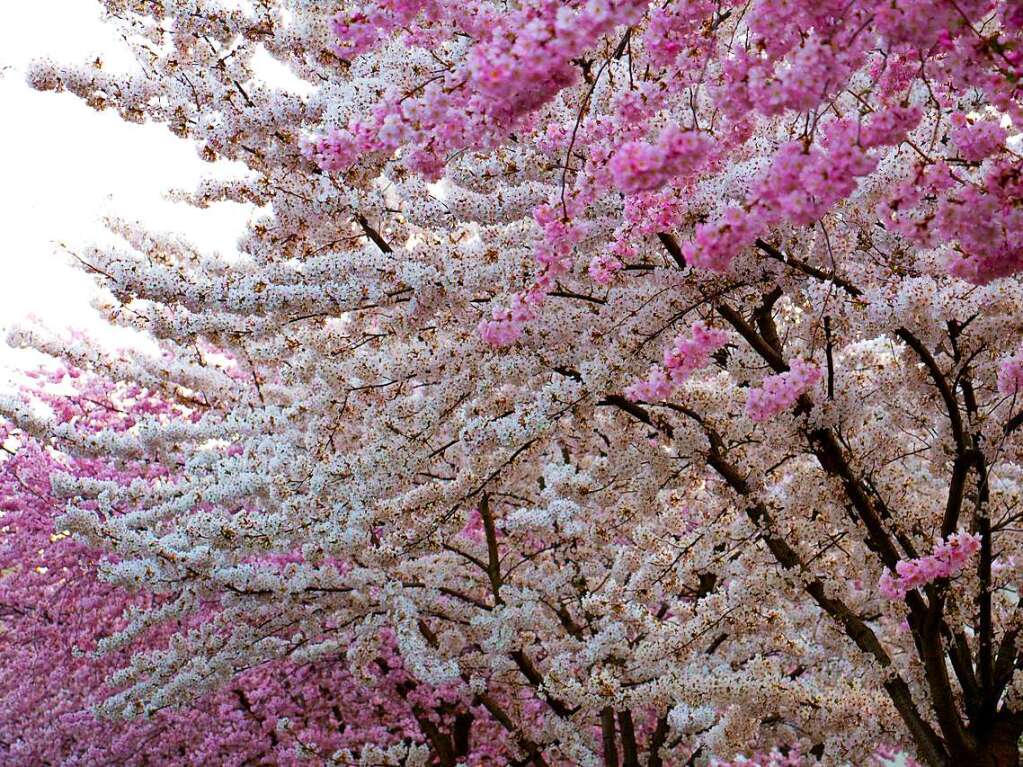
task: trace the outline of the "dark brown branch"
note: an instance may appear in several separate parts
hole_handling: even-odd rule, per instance
[[[976,711],[979,705],[980,691],[972,663],[972,655],[967,638],[961,630],[954,632],[946,629],[948,642],[950,647],[950,658],[954,671],[963,691],[964,699],[968,711]]]
[[[773,319],[773,307],[783,294],[781,288],[776,288],[764,295],[761,303],[754,311],[754,318],[760,335],[769,346],[777,352],[780,356],[784,356],[781,340],[778,335],[776,326]]]
[[[518,747],[526,753],[528,758],[525,763],[531,763],[536,767],[549,767],[538,746],[522,733],[499,703],[485,692],[477,694],[474,698],[474,702],[484,707],[515,740]],[[424,622],[420,621],[419,626],[420,632],[429,644],[435,647],[437,643],[437,637]],[[386,674],[389,670],[388,664],[382,659],[377,659],[377,663]],[[463,674],[463,681],[468,684],[470,680]],[[399,686],[399,693],[403,692]]]
[[[503,708],[492,697],[485,693],[481,693],[475,697],[475,701],[483,706],[504,729],[514,737],[519,748],[526,753],[534,767],[549,767],[541,752],[539,746],[533,742],[519,731]]]
[[[638,756],[637,744],[633,719],[630,710],[626,709],[618,712],[618,720],[621,736],[623,751],[623,760],[622,767],[640,767]]]
[[[1007,435],[1010,434],[1018,428],[1023,422],[1023,409],[1008,421],[1007,421],[1003,428],[1003,432]]]
[[[725,304],[721,304],[715,308],[721,316],[739,333],[768,364],[777,373],[783,373],[789,370],[788,364],[774,347],[773,348],[735,309]]]
[[[861,290],[846,280],[832,273],[826,272],[794,257],[786,255],[765,241],[758,238],[754,243],[765,255],[809,276],[825,282],[831,282],[853,297],[859,297],[863,294]]]
[[[674,236],[669,233],[662,232],[657,234],[658,239],[680,269],[685,269],[687,266],[680,247]]]
[[[707,457],[708,463],[735,493],[747,501],[746,514],[761,533],[761,537],[774,557],[785,570],[798,570],[805,575],[809,572],[794,549],[785,541],[772,532],[773,524],[769,513],[740,472],[725,459],[721,451],[722,439],[711,429],[704,424],[704,430],[711,444]],[[891,659],[869,626],[839,598],[830,596],[822,581],[814,576],[803,579],[803,588],[824,612],[838,624],[859,649],[871,656],[886,670],[892,667]],[[883,684],[921,754],[932,767],[947,767],[949,763],[943,743],[931,726],[921,715],[914,702],[910,688],[898,673],[893,673]],[[653,425],[653,421],[642,407],[630,402],[631,408],[624,410],[648,425]],[[638,409],[644,417],[636,415]]]
[[[452,730],[452,738],[456,759],[460,760],[467,756],[471,750],[471,728],[475,718],[471,712],[463,712],[456,715]]]
[[[823,319],[826,345],[825,348],[825,354],[827,366],[827,389],[829,401],[834,399],[834,370],[833,343],[831,327],[831,319],[829,315],[825,315]]]
[[[566,298],[583,301],[599,305],[605,305],[606,301],[596,297],[578,293],[563,289],[559,289],[548,293],[547,295],[554,297]]]
[[[361,213],[355,215],[355,220],[366,235],[383,253],[392,253],[393,249],[375,228],[372,227],[367,219]]]
[[[663,767],[663,761],[660,756],[660,751],[666,741],[669,731],[668,721],[666,716],[659,717],[654,731],[650,738],[648,752],[647,767]]]
[[[615,729],[615,722],[613,709],[608,705],[601,710],[600,718],[601,726],[601,733],[604,767],[618,767],[619,763]]]
[[[516,650],[509,654],[515,664],[538,693],[543,685],[543,677],[524,650]],[[577,708],[572,708],[552,695],[546,693],[545,698],[548,705],[554,713],[563,718],[569,718],[576,712]]]
[[[992,547],[991,525],[986,509],[982,508],[977,518],[977,531],[981,538],[980,556],[978,563],[979,592],[977,597],[979,611],[978,654],[977,663],[980,680],[982,705],[981,721],[989,721],[993,718],[998,706],[998,696],[994,695],[993,627],[991,589]]]
[[[609,395],[597,403],[598,406],[610,406],[615,407],[631,415],[638,420],[666,434],[669,438],[673,437],[673,430],[670,424],[656,424],[646,409],[636,403],[632,402],[620,395]]]
[[[819,606],[840,625],[859,649],[874,657],[883,668],[891,667],[891,660],[871,629],[842,600],[828,596],[826,589],[820,579],[814,578],[804,583],[804,588]],[[916,708],[910,689],[904,680],[897,674],[884,682],[885,689],[928,763],[937,767],[947,764],[943,745],[937,735]],[[807,571],[798,556],[788,543],[769,532],[773,526],[768,511],[759,501],[751,501],[746,510],[748,516],[762,532],[762,538],[776,559],[785,569]],[[751,499],[753,494],[744,478],[714,450],[708,455],[708,462],[739,495]]]
[[[944,403],[957,447],[957,452],[967,452],[967,443],[962,418],[958,402],[945,377],[933,356],[919,339],[905,327],[896,331],[896,335],[914,351],[924,364]]]
[[[479,509],[484,528],[487,546],[488,556],[486,570],[490,583],[495,603],[499,605],[503,603],[500,593],[502,578],[500,570],[500,562],[498,545],[494,520],[490,507],[488,494],[484,493],[481,497]]]

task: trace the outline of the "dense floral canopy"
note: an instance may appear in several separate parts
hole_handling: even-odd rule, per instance
[[[66,506],[57,529],[104,560],[101,583],[139,595],[106,644],[123,652],[100,715],[126,719],[226,693],[244,668],[311,668],[355,707],[388,656],[400,661],[403,683],[423,686],[433,708],[374,747],[320,740],[340,764],[693,765],[779,747],[764,763],[860,764],[902,748],[930,767],[1017,765],[1023,711],[1020,495],[1023,491],[1023,296],[1022,95],[1023,5],[1013,0],[539,0],[499,1],[103,0],[140,64],[131,74],[40,62],[29,75],[35,88],[72,91],[94,107],[165,124],[211,161],[236,160],[247,172],[177,195],[197,206],[232,200],[261,208],[232,258],[201,252],[183,238],[112,221],[124,247],[85,249],[78,258],[110,292],[102,307],[109,319],[159,338],[162,355],[110,354],[84,340],[29,327],[13,335],[95,378],[167,403],[122,428],[52,413],[56,405],[12,398],[1,406],[24,445],[36,439],[78,461],[102,460],[117,477],[55,473],[51,492]]]

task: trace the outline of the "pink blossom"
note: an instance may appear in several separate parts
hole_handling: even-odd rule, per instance
[[[1009,396],[1017,394],[1023,386],[1023,354],[1018,353],[1001,362],[997,378],[997,383],[998,391],[1005,396]]]
[[[728,336],[725,332],[707,327],[704,323],[697,321],[691,327],[689,336],[679,335],[670,347],[664,350],[663,366],[652,366],[648,378],[634,384],[626,390],[626,395],[629,399],[652,401],[666,398],[674,388],[682,384],[695,372],[708,364],[712,354],[727,342]]]
[[[623,268],[623,263],[610,254],[601,254],[594,257],[591,261],[588,268],[588,272],[593,279],[599,284],[606,285],[610,283],[616,273]]]
[[[695,230],[695,237],[682,245],[682,253],[685,260],[689,265],[715,272],[725,272],[735,257],[744,249],[750,246],[764,231],[766,227],[765,218],[760,210],[747,211],[735,206],[729,206],[717,222],[706,224],[698,224]]]
[[[707,160],[712,143],[709,138],[696,131],[684,130],[674,124],[664,128],[655,144],[638,141],[629,142],[620,147],[611,160],[610,169],[616,185],[626,193],[634,193],[658,188],[673,180],[687,175],[695,171]]]
[[[511,306],[507,309],[494,307],[491,320],[481,320],[478,327],[479,333],[484,342],[492,346],[499,347],[507,346],[513,343],[520,337],[527,322],[534,318],[534,312],[522,295],[517,294],[512,297]]]
[[[950,578],[959,574],[973,555],[980,549],[981,541],[980,536],[961,532],[950,535],[947,540],[938,542],[930,555],[912,560],[903,560],[897,563],[894,576],[888,569],[881,576],[878,586],[882,595],[891,600],[901,599],[911,590],[919,588],[940,578]]]
[[[635,401],[647,401],[652,402],[665,399],[672,393],[674,387],[667,371],[662,366],[652,365],[646,379],[636,382],[625,390],[626,397]]]
[[[952,137],[962,157],[970,162],[980,162],[1003,149],[1008,134],[1005,128],[993,121],[989,120],[971,122],[959,112],[953,118],[956,126],[952,133]]]
[[[801,359],[796,359],[789,362],[790,371],[765,378],[760,387],[751,389],[747,397],[746,412],[753,421],[762,422],[769,420],[795,403],[800,396],[812,388],[822,376],[821,370],[815,365]]]

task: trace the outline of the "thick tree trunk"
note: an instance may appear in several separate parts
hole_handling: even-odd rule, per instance
[[[963,763],[962,767],[1021,767],[1018,741],[1020,737],[1020,728],[1013,722],[1007,722],[1003,721],[1000,726],[996,726],[987,738],[983,739],[974,756],[968,761]]]
[[[985,763],[991,767],[1019,767],[1020,763],[1019,753],[1019,749],[1016,738],[1006,738],[1001,740],[993,742],[989,745],[988,761]]]
[[[992,744],[986,749],[980,750],[971,757],[967,757],[964,761],[956,762],[955,767],[1019,767],[1020,763],[1019,759],[1018,748],[1014,742],[1010,744]]]

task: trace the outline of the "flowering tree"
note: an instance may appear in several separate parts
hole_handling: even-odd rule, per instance
[[[53,527],[62,506],[50,480],[66,478],[124,488],[165,480],[171,474],[166,466],[137,461],[115,466],[102,459],[70,456],[3,426],[0,436],[10,457],[0,465],[0,507],[5,522],[0,537],[0,691],[0,762],[29,765],[284,765],[334,762],[338,764],[426,764],[431,746],[474,765],[505,763],[501,739],[485,737],[496,725],[454,689],[430,688],[407,674],[390,635],[382,635],[372,662],[357,673],[344,659],[302,664],[289,660],[252,663],[226,685],[179,708],[153,706],[149,716],[116,723],[96,718],[93,709],[118,688],[107,680],[131,655],[111,638],[142,610],[159,610],[168,600],[104,582],[103,571],[117,563]],[[57,422],[88,432],[129,430],[142,416],[184,417],[180,409],[140,391],[82,379],[73,371],[45,375],[46,387],[35,389],[32,397],[49,405]],[[153,652],[165,651],[174,634],[159,625],[141,635],[141,644]],[[467,735],[471,723],[483,737],[470,744]],[[100,502],[94,508],[108,514],[122,511]],[[70,392],[52,393],[54,383],[70,384]]]
[[[27,434],[52,436],[69,453],[176,465],[172,478],[145,484],[60,480],[71,502],[62,526],[116,559],[106,578],[156,595],[111,641],[126,645],[144,628],[174,634],[166,648],[135,653],[102,711],[115,717],[179,703],[260,661],[368,663],[388,631],[411,679],[458,693],[483,716],[469,725],[470,740],[495,721],[514,764],[680,765],[785,745],[822,764],[863,763],[879,744],[909,749],[924,765],[1016,766],[1023,716],[1018,575],[1021,429],[1023,214],[1018,147],[1023,7],[1009,0],[518,1],[370,0],[338,4],[275,0],[104,0],[140,63],[135,74],[40,63],[29,76],[35,87],[68,91],[132,120],[156,120],[195,142],[204,159],[242,162],[248,172],[178,196],[199,206],[230,199],[262,207],[231,260],[201,253],[185,240],[114,222],[126,246],[82,252],[79,260],[109,289],[108,318],[159,338],[164,356],[110,356],[82,342],[27,329],[14,337],[110,380],[132,382],[188,409],[189,418],[140,417],[129,429],[86,432],[11,400],[2,409]],[[458,763],[434,743],[431,760]],[[785,750],[761,762],[796,760]]]

